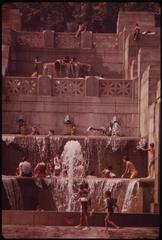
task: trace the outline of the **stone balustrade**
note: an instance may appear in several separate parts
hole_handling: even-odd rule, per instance
[[[115,79],[111,80],[105,79],[101,79],[97,77],[92,77],[94,76],[83,78],[51,78],[46,76],[42,76],[38,78],[30,77],[5,77],[5,89],[4,91],[6,95],[50,95],[60,97],[67,96],[76,97],[80,97],[87,96],[112,98],[115,97],[124,97],[130,100],[133,96],[133,87],[134,81],[130,80],[123,80]],[[48,91],[44,91],[44,89],[48,89]]]
[[[47,30],[45,30],[41,32],[17,32],[15,31],[16,36],[16,40],[15,40],[17,45],[23,47],[39,48],[46,47],[55,48],[62,49],[60,48],[67,49],[93,49],[91,48],[98,49],[115,49],[119,47],[118,35],[114,33],[115,34],[105,33],[93,33],[90,31],[83,32],[79,38],[75,38],[75,33],[67,32],[58,32]]]

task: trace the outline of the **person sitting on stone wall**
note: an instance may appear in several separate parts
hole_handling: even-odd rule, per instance
[[[110,170],[106,168],[104,168],[101,173],[101,177],[104,178],[110,178]]]
[[[126,156],[124,156],[123,159],[122,159],[125,164],[125,170],[121,177],[122,178],[124,178],[126,176],[129,178],[136,178],[138,174],[138,172],[135,166],[132,162],[128,160]]]
[[[47,164],[46,163],[42,161],[42,162],[37,163],[36,167],[34,169],[34,177],[46,177]]]
[[[26,123],[24,123],[20,128],[20,134],[23,135],[28,135],[28,129]]]
[[[52,129],[50,129],[47,135],[49,137],[54,135],[55,133],[56,132]]]
[[[72,135],[76,135],[77,133],[76,125],[74,124],[72,124],[70,128],[70,134]]]
[[[17,126],[17,128],[15,134],[21,134],[21,127],[25,125],[25,120],[23,116],[19,116],[19,118],[18,116],[16,120]]]
[[[18,168],[16,170],[16,175],[19,176],[28,177],[32,177],[32,168],[31,163],[27,161],[25,157],[24,156],[21,163],[20,161]]]
[[[40,134],[36,126],[33,126],[31,130],[31,135],[40,135]]]
[[[76,38],[80,37],[81,33],[81,32],[85,32],[87,30],[87,26],[83,23],[79,23],[78,29],[75,35]]]
[[[134,40],[137,40],[139,38],[140,34],[140,28],[138,24],[136,23],[134,30],[133,37]]]
[[[112,178],[116,178],[116,174],[113,172],[112,171],[112,166],[110,166],[112,165],[108,166],[109,173],[109,177]]]

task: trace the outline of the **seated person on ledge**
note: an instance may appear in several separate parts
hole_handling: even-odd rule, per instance
[[[115,178],[116,176],[117,175],[110,170],[112,170],[112,166],[109,166],[106,170],[106,168],[103,169],[101,173],[101,177],[106,178]]]
[[[123,159],[122,159],[125,164],[126,164],[124,173],[122,174],[121,178],[124,178],[126,175],[127,177],[133,179],[131,178],[136,178],[138,174],[138,172],[135,166],[132,162],[128,160],[126,156],[124,156]]]
[[[76,126],[77,125],[73,124],[70,129],[70,134],[72,135],[76,135]]]
[[[32,177],[32,168],[31,163],[27,161],[25,157],[24,156],[21,163],[20,161],[18,168],[16,170],[16,176],[31,177]]]
[[[40,134],[36,126],[33,126],[32,128],[31,135],[39,135]]]
[[[47,166],[45,162],[42,161],[42,162],[37,163],[36,167],[34,169],[34,177],[46,177],[46,170]]]
[[[55,133],[56,132],[52,129],[50,129],[47,136],[53,136]]]

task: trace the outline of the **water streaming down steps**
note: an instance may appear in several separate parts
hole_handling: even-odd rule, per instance
[[[77,193],[79,185],[85,179],[89,184],[92,201],[92,206],[95,211],[100,211],[104,206],[104,194],[106,190],[112,191],[113,197],[117,198],[117,202],[119,206],[119,210],[122,212],[138,212],[140,207],[139,201],[140,197],[139,190],[139,180],[127,179],[122,179],[118,178],[116,179],[96,178],[98,177],[90,178],[75,178],[75,171],[78,165],[83,162],[86,169],[90,162],[84,160],[83,150],[81,145],[78,141],[70,140],[65,143],[62,153],[62,165],[67,168],[68,176],[66,177],[60,177],[52,176],[43,180],[47,186],[50,186],[51,194],[52,192],[53,202],[56,206],[57,211],[80,211],[80,205],[78,201],[74,200],[74,195]],[[20,190],[16,178],[8,176],[3,176],[2,178],[3,182],[9,201],[12,206],[12,209],[22,209],[22,204],[19,197],[20,195]],[[35,184],[40,188],[44,188],[42,180],[38,179],[35,179]],[[43,144],[45,147],[45,141],[40,138],[35,138],[39,144],[40,150]],[[13,195],[13,191],[17,193],[17,195]]]
[[[2,178],[3,184],[7,197],[8,198],[11,209],[12,210],[22,210],[23,208],[23,200],[21,192],[17,179],[13,176],[8,176],[2,175]]]

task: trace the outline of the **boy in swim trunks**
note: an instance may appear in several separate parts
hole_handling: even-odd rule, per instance
[[[114,213],[114,208],[116,207],[119,211],[117,204],[116,205],[117,200],[111,197],[111,193],[109,190],[105,192],[105,202],[106,206],[103,210],[107,209],[107,212],[105,218],[105,226],[107,231],[108,229],[108,224],[110,224],[117,229],[119,229],[119,225],[118,227],[114,222],[110,220],[110,216]]]
[[[78,193],[76,197],[75,198],[76,200],[79,199],[81,204],[80,222],[80,223],[76,228],[83,226],[83,221],[85,221],[86,227],[83,228],[83,230],[85,230],[89,229],[88,216],[88,208],[91,208],[91,200],[89,195],[89,191],[88,184],[86,183],[82,183],[80,186],[79,192]]]

